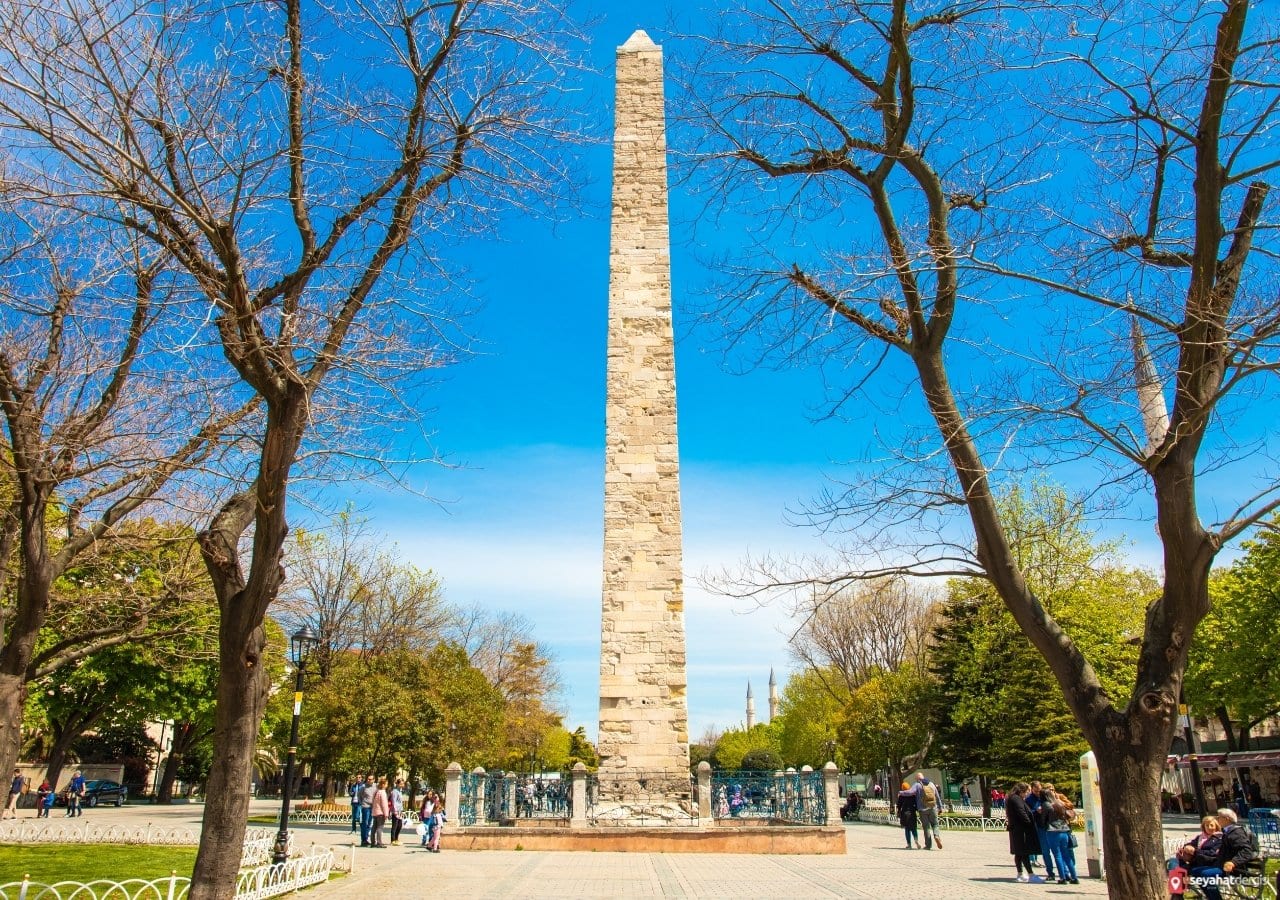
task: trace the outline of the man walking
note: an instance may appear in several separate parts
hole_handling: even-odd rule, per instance
[[[67,816],[71,817],[82,816],[81,800],[84,794],[86,781],[81,770],[76,770],[68,786],[67,811]]]
[[[370,836],[373,813],[372,809],[375,794],[377,789],[374,776],[369,773],[360,789],[359,798],[359,803],[361,846],[366,847],[370,846]]]
[[[13,772],[13,777],[9,791],[6,806],[3,815],[17,819],[17,814],[18,802],[22,793],[24,783],[24,779],[19,769],[15,768]]]
[[[921,772],[917,772],[915,789],[920,825],[923,831],[926,850],[931,850],[935,842],[938,849],[942,849],[943,845],[940,837],[938,817],[938,809],[940,801],[940,796],[936,787]]]
[[[360,794],[363,787],[364,778],[363,774],[357,774],[354,779],[348,785],[349,800],[351,807],[351,826],[350,833],[355,833],[359,830],[360,824]]]

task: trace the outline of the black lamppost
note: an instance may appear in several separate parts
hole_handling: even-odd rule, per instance
[[[291,797],[292,781],[296,759],[305,665],[310,652],[319,642],[319,637],[305,624],[291,638],[291,657],[296,673],[293,712],[282,791],[282,805],[279,829],[273,850],[273,864],[284,864],[288,858],[288,821]]]

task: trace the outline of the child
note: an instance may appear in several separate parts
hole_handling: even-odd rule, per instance
[[[436,853],[440,852],[439,844],[443,824],[448,820],[442,802],[438,801],[432,819],[433,825],[430,845],[429,850]]]
[[[46,777],[41,783],[37,791],[36,817],[39,818],[43,817],[48,819],[50,809],[52,808],[54,796],[54,793]]]

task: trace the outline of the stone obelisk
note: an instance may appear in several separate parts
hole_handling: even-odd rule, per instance
[[[687,792],[688,750],[686,650],[683,611],[681,530],[671,289],[662,50],[642,31],[637,31],[617,51],[616,99],[608,328],[606,446],[599,750],[601,757],[601,793],[608,799],[630,799],[636,789],[652,791],[662,782],[657,772],[683,773]]]

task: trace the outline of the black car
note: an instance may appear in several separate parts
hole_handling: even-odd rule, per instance
[[[92,780],[86,782],[84,795],[81,801],[82,806],[92,808],[100,804],[112,803],[117,807],[122,807],[127,799],[127,788],[123,785],[113,781],[105,780]],[[69,791],[65,789],[58,794],[57,802],[59,806],[67,806]]]

